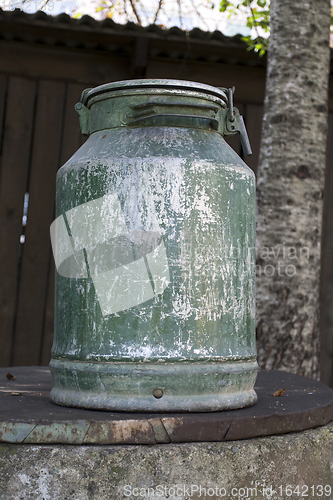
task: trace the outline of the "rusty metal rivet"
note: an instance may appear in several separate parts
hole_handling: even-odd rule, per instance
[[[153,394],[153,396],[157,399],[158,399],[162,398],[163,394],[163,390],[161,389],[155,389],[152,394]]]

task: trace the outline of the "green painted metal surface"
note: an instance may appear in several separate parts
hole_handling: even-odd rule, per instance
[[[243,123],[237,110],[233,109],[225,90],[194,83],[165,80],[138,80],[113,83],[85,91],[76,107],[83,133],[90,136],[86,142],[57,173],[56,218],[51,227],[51,236],[56,265],[56,296],[55,333],[50,366],[54,384],[50,399],[61,405],[132,411],[210,411],[247,406],[257,401],[253,387],[256,378],[254,260],[255,234],[255,175],[224,140],[222,136],[240,130],[244,137]]]

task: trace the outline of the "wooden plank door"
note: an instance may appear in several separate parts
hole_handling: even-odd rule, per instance
[[[30,174],[29,185],[29,199],[28,218],[22,260],[21,276],[18,293],[17,314],[14,336],[14,347],[12,361],[13,365],[38,365],[40,360],[40,352],[44,322],[44,315],[47,292],[47,279],[50,262],[50,241],[49,228],[54,216],[55,184],[56,172],[59,165],[64,112],[65,82],[39,81]]]
[[[22,248],[20,241],[20,237],[22,233],[22,220],[24,196],[27,190],[29,171],[36,91],[36,82],[27,79],[9,76],[6,100],[6,108],[3,133],[1,167],[0,194],[0,233],[1,237],[0,254],[0,277],[1,281],[0,294],[0,321],[1,335],[0,366],[7,366],[11,364],[15,337],[18,286],[21,268],[20,261],[20,252]]]

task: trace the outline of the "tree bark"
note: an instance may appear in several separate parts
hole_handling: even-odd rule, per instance
[[[329,46],[330,0],[307,0],[303,2],[292,0],[271,0],[271,33],[269,42],[266,90],[261,148],[257,180],[257,296],[257,343],[259,364],[266,369],[279,369],[319,379],[319,291],[320,249],[327,129],[327,115],[328,85],[330,50]]]

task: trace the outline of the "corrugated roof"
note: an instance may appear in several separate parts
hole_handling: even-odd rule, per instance
[[[81,19],[75,19],[64,13],[54,16],[48,15],[42,11],[31,14],[26,13],[19,9],[8,11],[0,10],[0,39],[22,42],[52,45],[59,45],[82,49],[115,51],[124,50],[128,47],[132,49],[136,39],[144,39],[148,41],[150,54],[154,56],[175,57],[180,57],[186,52],[192,59],[207,59],[215,62],[220,58],[229,62],[263,66],[264,62],[256,53],[247,51],[241,35],[230,37],[223,35],[220,31],[208,32],[195,28],[190,31],[184,31],[177,27],[166,29],[156,25],[152,25],[145,27],[129,22],[123,25],[117,24],[108,18],[100,22],[85,14]]]

